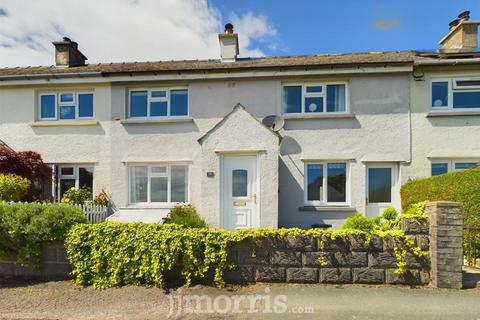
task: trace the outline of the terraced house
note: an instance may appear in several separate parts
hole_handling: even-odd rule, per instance
[[[210,225],[230,229],[262,226],[309,227],[316,225],[341,226],[346,218],[358,211],[373,217],[390,205],[400,210],[400,186],[409,179],[465,169],[480,163],[480,54],[477,50],[477,22],[469,20],[468,14],[462,14],[441,42],[441,49],[429,52],[405,51],[281,57],[239,58],[238,36],[229,24],[219,37],[221,58],[217,60],[173,61],[89,65],[76,43],[67,38],[55,43],[55,67],[0,68],[0,138],[13,149],[38,151],[55,170],[50,189],[52,198],[59,199],[67,188],[85,186],[92,188],[95,194],[105,188],[111,196],[113,214],[109,219],[123,221],[160,221],[173,205],[180,202],[194,203]]]

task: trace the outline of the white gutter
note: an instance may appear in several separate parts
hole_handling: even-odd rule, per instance
[[[447,65],[468,64],[473,64],[480,63],[480,58],[470,58],[468,59],[448,59],[428,60],[418,60],[414,61],[414,65]]]
[[[200,72],[139,75],[132,74],[128,76],[103,73],[95,73],[87,74],[81,73],[68,75],[74,78],[65,78],[55,75],[21,76],[0,76],[0,86],[23,85],[80,83],[102,83],[125,82],[164,81],[219,79],[263,78],[270,77],[320,76],[327,75],[361,74],[382,73],[400,73],[413,71],[413,66],[390,67],[366,67],[305,70],[283,71],[255,71],[210,73]],[[40,79],[40,77],[48,77],[52,78]]]

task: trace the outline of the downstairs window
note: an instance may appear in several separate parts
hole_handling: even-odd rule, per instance
[[[449,172],[466,170],[469,169],[474,168],[480,165],[480,159],[473,159],[468,160],[442,160],[432,161],[431,166],[431,176],[441,175]]]
[[[66,165],[58,166],[58,199],[61,200],[65,192],[69,189],[73,187],[78,188],[85,188],[93,194],[93,182],[94,170],[93,166]]]
[[[176,203],[188,201],[188,165],[137,165],[129,167],[129,204],[164,203]]]
[[[308,205],[330,205],[347,204],[347,182],[348,166],[346,162],[317,162],[305,164],[305,203]]]

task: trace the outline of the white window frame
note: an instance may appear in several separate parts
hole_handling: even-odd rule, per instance
[[[66,92],[58,92],[58,106],[69,106],[76,105],[76,96],[75,92],[70,92],[64,91]],[[73,99],[73,101],[69,102],[62,102],[61,100],[61,96],[63,95],[72,95]]]
[[[41,121],[42,120],[48,121],[57,120],[58,109],[57,102],[57,93],[55,92],[43,92],[39,94],[38,105],[39,103],[38,108],[39,112],[38,117]],[[54,117],[42,117],[42,97],[45,96],[51,96],[53,95],[55,100],[54,105],[54,113],[55,113]]]
[[[60,184],[61,180],[75,180],[75,188],[79,188],[80,186],[80,180],[79,182],[80,176],[79,172],[80,168],[91,168],[93,171],[93,179],[95,179],[95,166],[92,164],[82,164],[76,165],[78,164],[72,165],[64,164],[62,165],[58,165],[57,168],[58,172],[57,185],[57,195],[58,201],[61,201],[60,195],[61,191]],[[62,172],[62,168],[73,168],[73,174],[71,175],[63,175]],[[92,184],[92,190],[90,190],[93,196],[94,189],[93,191],[93,182]]]
[[[172,119],[181,118],[185,118],[189,117],[190,111],[190,95],[189,88],[184,86],[180,87],[166,87],[144,88],[132,88],[128,90],[128,100],[127,115],[127,119],[140,119],[138,120],[147,119],[165,119],[167,118]],[[177,90],[187,90],[187,115],[172,116],[171,113],[171,102],[170,104],[171,96],[171,92]],[[141,91],[147,91],[147,116],[140,116],[136,117],[131,115],[131,92],[139,92]],[[150,116],[151,108],[150,106],[151,102],[167,102],[167,116]],[[152,91],[166,91],[166,97],[152,97]]]
[[[127,171],[128,179],[127,177],[128,189],[128,206],[150,206],[161,205],[172,206],[181,203],[190,203],[190,180],[189,173],[190,169],[188,164],[184,163],[133,163],[127,166]],[[147,202],[132,202],[131,195],[131,167],[147,167]],[[187,195],[184,202],[171,202],[171,166],[184,166],[186,169],[186,191]],[[151,202],[151,177],[167,177],[167,202]],[[153,173],[152,170],[153,167],[166,167],[167,169],[165,173]]]
[[[76,102],[76,108],[75,106],[76,114],[76,119],[74,120],[91,120],[95,118],[95,96],[93,92],[89,91],[79,91],[77,92],[76,93],[76,98],[75,96]],[[80,104],[79,106],[80,101],[79,96],[85,94],[92,94],[93,98],[92,101],[92,116],[90,117],[81,117],[79,116],[79,112]]]
[[[38,111],[39,109],[38,118],[41,121],[65,121],[86,120],[90,120],[95,119],[95,95],[93,91],[83,91],[70,91],[48,92],[42,92],[39,94]],[[79,94],[92,94],[93,98],[92,104],[93,112],[91,117],[79,117]],[[42,111],[41,98],[43,96],[48,96],[53,94],[55,97],[55,116],[50,118],[45,118],[41,117],[41,109]],[[60,119],[60,108],[63,106],[74,106],[75,110],[75,119]],[[73,102],[61,102],[59,97],[63,94],[73,94]]]
[[[432,165],[435,164],[447,164],[447,173],[466,170],[467,169],[457,169],[455,168],[457,163],[478,163],[480,167],[480,158],[470,158],[468,159],[437,159],[439,160],[433,159],[431,160],[430,169],[430,176],[432,173]]]
[[[316,206],[320,207],[337,206],[350,206],[350,161],[340,159],[340,160],[313,161],[309,161],[304,163],[304,204],[307,206]],[[345,163],[346,167],[346,190],[345,188],[346,195],[345,202],[328,202],[328,163]],[[308,200],[308,165],[323,165],[323,196],[322,194],[323,201],[313,200]]]
[[[465,111],[480,110],[480,108],[453,108],[453,96],[455,92],[480,92],[480,86],[464,87],[458,87],[456,84],[457,81],[480,80],[480,77],[460,77],[458,78],[432,78],[430,82],[429,94],[430,108],[431,110],[436,112],[447,111],[451,112],[454,111]],[[433,101],[432,97],[433,93],[433,82],[448,82],[448,106],[443,106],[437,107],[433,106]]]
[[[282,87],[281,110],[282,115],[308,115],[331,114],[344,114],[350,112],[349,104],[349,86],[347,81],[335,81],[333,82],[288,82],[282,83]],[[345,85],[345,111],[327,112],[327,85]],[[284,105],[284,88],[292,86],[301,86],[302,95],[301,108],[301,113],[289,113],[285,112]],[[323,112],[306,112],[305,99],[309,97],[323,97]],[[316,86],[322,86],[322,92],[306,93],[307,87],[313,87]]]

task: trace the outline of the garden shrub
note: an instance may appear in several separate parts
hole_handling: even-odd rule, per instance
[[[172,208],[168,216],[163,219],[164,224],[175,224],[182,225],[187,227],[200,228],[207,227],[206,222],[198,214],[195,207],[191,204],[180,205],[180,204]]]
[[[413,204],[424,201],[453,201],[462,203],[464,209],[466,226],[470,220],[469,216],[480,216],[480,168],[469,169],[469,170],[454,172],[426,178],[412,180],[408,182],[401,187],[402,210],[407,211]]]
[[[378,228],[378,227],[375,222],[375,220],[366,216],[362,213],[359,212],[354,215],[349,217],[348,217],[345,223],[342,227],[342,229],[347,229],[358,230],[366,232],[370,232]]]
[[[31,267],[39,267],[41,255],[42,246],[48,242],[61,241],[65,239],[66,234],[73,225],[80,223],[86,223],[83,212],[78,208],[70,206],[57,204],[38,204],[34,203],[26,204],[18,204],[0,203],[0,256],[16,254],[18,262]]]
[[[104,189],[102,189],[93,199],[92,203],[95,205],[101,205],[105,206],[109,204],[110,198],[106,190]]]
[[[377,217],[374,218],[375,223],[378,228],[385,231],[387,230],[391,230],[399,227],[399,224],[400,218],[395,208],[391,207],[388,207]]]
[[[14,174],[0,174],[0,201],[20,201],[24,199],[28,192],[30,188],[31,183],[28,179],[18,176]]]
[[[420,257],[425,254],[400,230],[363,232],[358,230],[329,230],[317,229],[301,230],[296,228],[288,229],[276,229],[270,228],[227,231],[222,229],[190,228],[174,224],[156,224],[107,222],[98,224],[84,224],[73,226],[66,239],[65,244],[73,269],[74,283],[81,285],[92,285],[98,288],[102,288],[132,284],[136,285],[145,284],[161,287],[166,285],[166,276],[179,267],[187,287],[193,280],[205,278],[214,270],[214,283],[219,286],[224,285],[223,277],[224,271],[236,267],[227,259],[229,250],[232,246],[242,241],[250,241],[254,246],[252,256],[265,239],[282,239],[286,237],[315,237],[319,239],[320,248],[324,248],[327,241],[351,235],[363,236],[366,241],[370,241],[372,235],[395,238],[394,250],[397,257],[397,272],[401,273],[406,270],[405,256],[408,252]]]
[[[82,205],[88,200],[91,198],[91,194],[89,190],[86,188],[77,188],[73,187],[64,192],[61,202],[67,204],[82,204]]]

